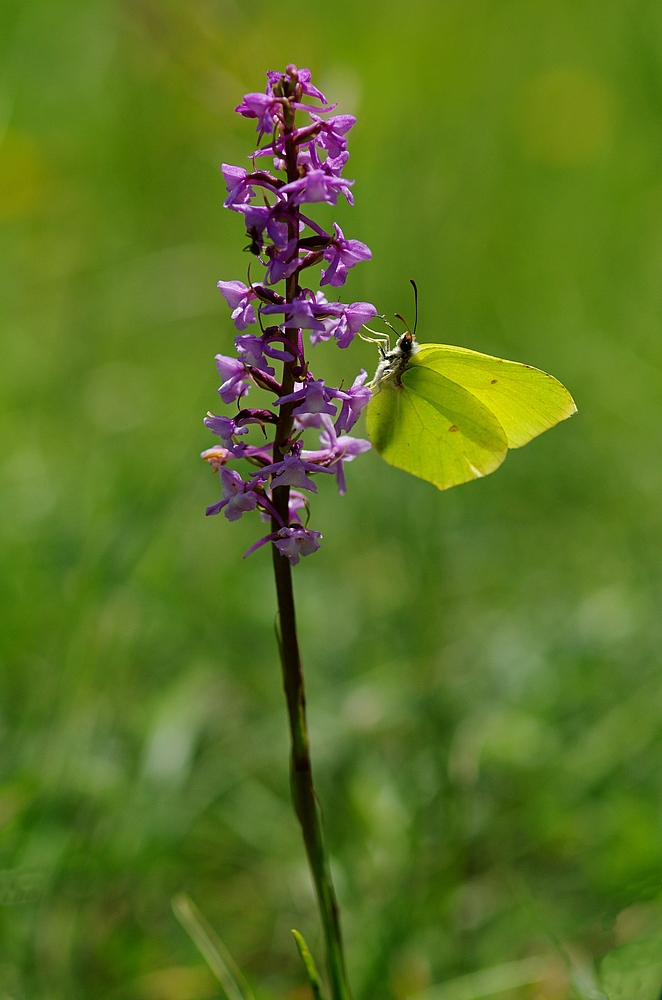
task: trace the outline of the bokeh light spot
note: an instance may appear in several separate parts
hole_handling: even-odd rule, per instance
[[[0,143],[0,220],[8,220],[32,215],[41,208],[45,197],[46,173],[41,154],[35,141],[27,134],[8,129]]]
[[[559,68],[534,78],[526,84],[517,109],[518,125],[524,151],[531,159],[557,166],[574,166],[593,162],[608,151],[613,141],[615,121],[615,100],[607,83],[598,77],[586,72],[569,68]]]

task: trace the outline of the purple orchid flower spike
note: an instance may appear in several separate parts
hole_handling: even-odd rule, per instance
[[[360,330],[378,312],[372,303],[328,301],[323,291],[305,286],[305,276],[321,265],[320,286],[342,287],[351,268],[372,258],[368,245],[356,239],[346,239],[337,221],[330,232],[302,212],[304,203],[335,205],[340,194],[352,205],[352,182],[343,176],[348,157],[347,136],[357,121],[353,115],[329,114],[334,107],[314,84],[309,70],[289,64],[283,72],[269,71],[265,91],[248,93],[236,109],[241,116],[255,121],[259,138],[251,169],[224,163],[222,168],[227,191],[225,206],[243,216],[254,265],[263,267],[265,272],[248,284],[236,279],[217,283],[238,333],[235,339],[236,356],[217,355],[216,362],[222,383],[219,392],[224,403],[240,406],[251,385],[274,393],[273,409],[243,409],[233,415],[207,414],[206,427],[220,437],[221,445],[205,451],[204,459],[222,474],[223,498],[209,510],[224,510],[229,520],[256,508],[272,517],[272,535],[266,538],[293,564],[319,547],[318,533],[302,526],[297,512],[304,503],[303,493],[316,493],[315,473],[335,474],[341,494],[346,490],[343,466],[370,446],[348,435],[371,397],[363,370],[348,389],[333,388],[312,373],[304,354],[303,331],[308,331],[312,344],[333,339],[345,350]],[[305,452],[300,437],[309,427],[321,432],[318,450]],[[226,465],[234,460],[249,460],[254,466],[246,482]],[[274,442],[269,444],[268,429],[275,424]],[[275,363],[283,363],[283,376],[276,376]],[[261,427],[247,436],[251,423]],[[259,323],[260,329],[249,333],[248,328]],[[256,170],[256,156],[265,167]],[[264,158],[273,157],[273,170]]]

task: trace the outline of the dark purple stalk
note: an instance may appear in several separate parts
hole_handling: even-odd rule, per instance
[[[291,565],[273,544],[272,549],[280,631],[279,645],[291,737],[291,784],[294,808],[302,830],[305,847],[316,893],[324,932],[327,970],[333,1000],[352,1000],[345,965],[338,904],[329,866],[320,805],[314,788],[306,714],[306,706],[303,671],[297,632]],[[281,405],[273,447],[273,463],[281,462],[286,452],[293,425],[292,411],[294,403]],[[292,134],[294,127],[294,114],[286,104],[285,143],[288,183],[298,178],[296,146]],[[274,505],[285,525],[289,522],[289,486],[282,486],[273,490]],[[289,395],[294,389],[293,369],[298,362],[292,361],[283,365],[282,395]],[[298,276],[296,272],[286,280],[286,302],[293,302],[296,296]],[[285,334],[294,348],[298,348],[299,333],[298,329],[286,329]],[[288,223],[289,238],[298,237],[298,221]],[[272,531],[277,532],[281,526],[277,518],[272,517]]]

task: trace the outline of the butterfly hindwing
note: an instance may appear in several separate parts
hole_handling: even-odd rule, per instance
[[[498,420],[475,395],[431,368],[413,365],[402,373],[401,386],[391,379],[384,380],[370,402],[367,413],[368,432],[374,447],[391,464],[432,483],[440,489],[446,489],[488,474],[499,466],[507,453],[506,435]]]

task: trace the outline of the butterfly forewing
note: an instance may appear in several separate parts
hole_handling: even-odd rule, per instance
[[[535,368],[457,347],[424,343],[410,359],[411,368],[405,374],[405,378],[414,370],[439,373],[466,390],[485,406],[496,418],[506,433],[508,446],[512,448],[520,447],[538,435],[576,412],[576,407],[570,394],[561,383],[551,376]]]
[[[385,380],[371,400],[367,412],[368,432],[374,447],[391,464],[445,489],[488,474],[500,465],[507,452],[506,435],[498,420],[474,395],[444,376],[428,368],[412,366],[403,372],[400,386],[394,380]]]

